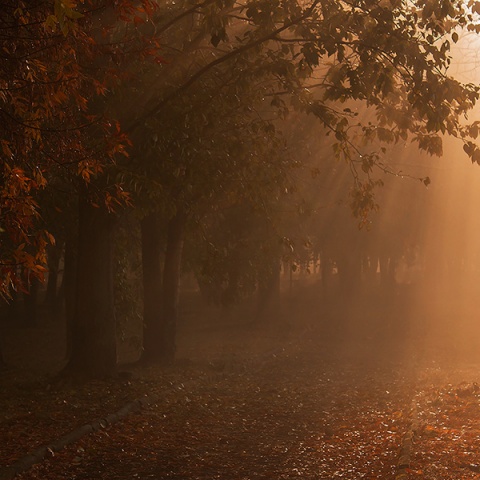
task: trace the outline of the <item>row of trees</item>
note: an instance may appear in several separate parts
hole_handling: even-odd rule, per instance
[[[5,297],[44,276],[48,243],[64,247],[66,309],[71,340],[68,372],[92,375],[112,374],[117,363],[113,261],[114,229],[121,220],[140,222],[143,273],[144,359],[171,363],[174,357],[179,281],[182,265],[190,265],[204,285],[219,283],[224,299],[255,286],[267,289],[276,273],[281,255],[292,246],[284,226],[296,216],[283,215],[302,206],[297,181],[304,169],[325,185],[336,172],[332,159],[348,167],[351,189],[345,200],[362,225],[376,208],[375,189],[382,183],[377,173],[394,173],[383,159],[389,145],[411,141],[430,154],[441,155],[443,134],[459,138],[472,161],[480,160],[475,142],[479,126],[461,123],[478,98],[478,87],[461,84],[448,75],[450,47],[462,29],[475,30],[480,3],[443,0],[402,1],[398,0],[281,0],[209,0],[189,2],[85,0],[81,2],[53,0],[33,2],[4,1],[1,5],[0,110],[1,119],[2,187],[0,194],[1,242],[1,291]],[[301,146],[306,135],[320,137],[315,157],[320,166],[311,166]],[[183,260],[184,245],[198,244],[196,253]],[[252,237],[258,253],[242,258]],[[304,117],[316,128],[302,128]]]

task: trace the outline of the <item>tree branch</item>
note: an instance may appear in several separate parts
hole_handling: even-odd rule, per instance
[[[171,93],[158,102],[158,103],[144,113],[124,129],[124,133],[131,133],[139,127],[143,125],[147,119],[159,113],[162,107],[185,91],[205,74],[215,67],[270,40],[274,39],[276,36],[292,27],[311,15],[314,10],[321,0],[314,0],[312,4],[303,14],[270,33],[250,43],[231,51],[225,55],[218,58],[201,68],[184,83]]]

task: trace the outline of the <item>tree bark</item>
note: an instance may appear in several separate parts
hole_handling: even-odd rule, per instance
[[[60,261],[63,249],[63,242],[53,245],[49,245],[47,249],[48,255],[48,276],[46,292],[45,303],[55,312],[57,309],[59,303],[58,290],[58,274]]]
[[[0,334],[0,370],[2,370],[6,368],[6,365],[4,359],[3,352],[2,341],[2,337]]]
[[[166,365],[171,364],[175,360],[179,289],[183,247],[183,236],[186,219],[185,213],[178,211],[170,220],[167,227],[167,242],[165,252],[165,258],[162,275],[160,266],[159,227],[145,219],[142,226],[142,236],[148,234],[149,238],[142,239],[142,253],[147,256],[142,260],[144,268],[145,310],[144,350],[142,360]]]
[[[79,201],[79,236],[75,304],[73,315],[71,353],[67,373],[88,377],[104,377],[116,373],[117,352],[116,347],[116,324],[114,308],[112,254],[113,256],[113,239],[114,217],[105,211],[90,204],[87,199],[81,197]]]
[[[23,296],[24,300],[24,321],[25,325],[30,326],[36,326],[38,318],[38,294],[40,287],[40,280],[32,276],[29,283],[28,290]]]
[[[162,307],[161,330],[162,334],[160,344],[160,359],[162,363],[167,364],[173,363],[176,351],[176,329],[178,317],[179,289],[184,236],[184,232],[186,221],[186,215],[183,211],[178,211],[170,220],[168,224],[167,241],[163,274],[162,297]]]
[[[178,316],[179,287],[183,246],[184,229],[186,221],[186,216],[182,211],[178,211],[170,220],[167,227],[167,239],[164,263],[162,273],[161,262],[162,249],[161,240],[161,228],[154,216],[147,216],[142,222],[142,257],[144,292],[144,350],[142,356],[142,361],[164,364],[172,364],[175,358],[176,346],[176,327]]]
[[[63,292],[65,304],[66,339],[66,357],[69,358],[72,352],[73,327],[75,310],[76,286],[77,264],[77,257],[76,246],[72,238],[67,238],[65,242],[64,265],[64,271],[61,289]]]
[[[143,278],[143,301],[144,305],[143,322],[143,351],[141,360],[148,362],[157,362],[161,361],[160,347],[162,340],[161,318],[162,310],[162,304],[161,300],[162,290],[162,271],[161,258],[163,249],[161,239],[161,226],[156,214],[150,214],[144,218],[141,222],[142,264]]]

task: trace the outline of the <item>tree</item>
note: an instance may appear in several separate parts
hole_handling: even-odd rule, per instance
[[[479,162],[480,154],[475,142],[479,124],[465,125],[460,121],[478,100],[478,86],[462,84],[448,76],[450,45],[458,40],[458,29],[476,29],[474,13],[479,10],[478,2],[442,1],[356,0],[340,2],[330,0],[286,1],[254,0],[245,3],[232,0],[206,0],[195,3],[107,2],[92,6],[84,2],[78,13],[74,4],[56,1],[56,14],[47,16],[48,3],[33,12],[39,17],[32,21],[9,4],[9,32],[14,32],[13,44],[24,45],[19,29],[34,28],[30,36],[41,39],[33,46],[27,42],[27,54],[16,59],[14,70],[0,69],[11,82],[5,91],[9,101],[1,105],[11,127],[2,148],[5,155],[23,162],[3,170],[8,185],[27,193],[21,202],[31,214],[27,228],[32,229],[36,203],[31,194],[45,183],[51,157],[58,160],[66,151],[71,154],[76,173],[88,180],[105,170],[104,165],[122,152],[121,133],[129,133],[134,144],[161,141],[158,151],[170,154],[156,159],[166,198],[170,199],[161,206],[171,221],[179,213],[188,213],[199,192],[186,186],[205,184],[211,193],[200,198],[215,205],[218,178],[239,178],[247,171],[232,164],[228,176],[218,175],[228,154],[242,157],[235,150],[247,135],[260,139],[260,130],[268,140],[273,122],[263,122],[259,131],[254,112],[243,117],[242,136],[220,135],[221,142],[215,143],[220,131],[201,127],[195,131],[209,136],[208,155],[205,146],[188,136],[182,140],[178,133],[188,133],[189,125],[201,126],[201,108],[186,114],[185,104],[194,97],[198,106],[204,84],[219,95],[206,95],[204,100],[213,104],[216,98],[234,98],[236,88],[239,104],[246,92],[259,92],[282,113],[294,109],[313,115],[331,135],[333,155],[348,164],[353,174],[352,209],[361,218],[375,207],[376,168],[383,169],[381,158],[385,150],[375,142],[391,144],[411,140],[430,154],[441,154],[443,133],[459,138],[472,161]],[[178,110],[183,120],[195,117],[195,122],[176,123],[179,130],[172,148],[166,142],[165,117]],[[39,79],[35,98],[46,98],[45,107],[32,109],[32,96],[26,104],[15,92],[28,90],[32,68]],[[26,174],[26,158],[38,148],[46,166],[40,175]],[[8,232],[21,257],[24,250],[20,241],[23,230],[16,227]],[[264,176],[254,179],[275,182],[277,172],[263,164]],[[95,196],[111,207],[116,197],[107,189],[107,194]],[[18,152],[10,156],[14,137],[21,140]],[[212,117],[232,102],[217,103],[217,110],[210,109]],[[186,159],[179,155],[183,140],[190,152]],[[72,124],[71,129],[58,136],[59,124]],[[361,119],[357,112],[361,104],[370,112]],[[15,79],[22,78],[24,89],[14,87]],[[163,40],[162,57],[157,56],[160,36]],[[57,24],[65,37],[48,29]],[[115,122],[103,122],[108,117],[120,120],[118,132]],[[65,87],[73,89],[70,96],[61,95]],[[66,80],[57,84],[53,73]],[[60,44],[68,55],[61,58]],[[135,60],[131,54],[137,49],[140,53]],[[33,133],[43,129],[41,139]],[[84,64],[91,63],[91,69],[80,68]],[[36,60],[31,66],[22,59]],[[8,207],[19,218],[19,211]],[[146,169],[147,176],[156,169]],[[46,92],[45,85],[54,86]]]
[[[144,22],[154,5],[148,1],[133,5],[129,2],[64,2],[53,0],[46,2],[3,2],[0,8],[2,40],[0,111],[2,127],[0,135],[2,160],[0,200],[2,248],[1,253],[1,278],[0,293],[8,297],[11,289],[22,289],[22,280],[17,273],[20,264],[27,278],[35,277],[42,278],[45,270],[47,243],[54,244],[54,238],[46,229],[39,202],[42,189],[42,204],[51,207],[51,212],[64,206],[55,204],[54,188],[59,178],[71,197],[81,193],[81,212],[88,210],[85,201],[99,207],[88,211],[99,220],[105,220],[101,208],[111,211],[127,199],[127,195],[105,176],[105,170],[123,155],[126,138],[105,106],[104,98],[108,89],[113,90],[124,73],[122,62],[134,51],[137,58],[147,55],[143,37],[135,28],[132,36],[129,26]],[[89,242],[99,249],[104,248],[102,235],[109,235],[110,223],[97,222],[99,229],[92,229],[83,212],[80,216],[81,242],[78,255],[88,258]],[[79,279],[75,282],[81,295],[88,291],[89,276],[79,272]],[[98,299],[90,299],[93,313],[89,319],[98,319]],[[154,42],[148,42],[149,56],[154,57]],[[80,366],[81,362],[73,358],[72,365]],[[85,348],[81,347],[78,354],[81,359]],[[84,235],[83,230],[90,231],[91,238]],[[107,280],[109,275],[101,275],[102,280]],[[101,181],[93,180],[98,176],[104,177]],[[111,42],[112,35],[116,35],[116,42]],[[100,364],[100,370],[109,370]],[[80,318],[81,312],[77,311],[76,318]],[[81,298],[77,294],[77,306]],[[86,339],[78,338],[80,344]],[[102,233],[100,227],[108,229]]]
[[[208,213],[222,210],[246,197],[253,198],[258,187],[264,196],[272,192],[269,182],[278,187],[277,179],[284,175],[287,164],[273,147],[276,141],[275,129],[260,116],[262,88],[254,92],[243,91],[243,103],[239,97],[240,87],[233,81],[229,84],[236,72],[216,72],[203,78],[201,95],[193,92],[164,111],[162,116],[152,118],[146,127],[146,140],[141,145],[124,175],[139,192],[138,204],[145,205],[146,211],[153,209],[142,222],[143,246],[144,261],[145,327],[145,344],[144,359],[172,362],[174,352],[179,279],[185,230],[188,225],[201,223]],[[158,220],[164,218],[165,240],[162,270],[160,258]],[[270,174],[274,165],[279,166],[274,175]],[[141,179],[138,172],[145,172]],[[279,160],[271,160],[274,154]]]
[[[80,231],[77,272],[77,285],[72,330],[72,350],[69,362],[69,369],[90,376],[101,376],[110,375],[115,372],[117,360],[116,343],[116,322],[113,303],[112,254],[113,234],[114,219],[112,215],[89,204],[88,199],[81,198],[79,208],[79,223],[84,226]]]
[[[104,161],[93,171],[82,171],[86,184],[79,187],[78,245],[77,249],[75,292],[71,314],[70,354],[66,372],[74,375],[101,376],[115,374],[117,365],[117,346],[113,260],[113,234],[117,220],[115,211],[129,202],[129,195],[110,176],[112,169],[108,167],[127,156],[123,143],[117,142],[110,147],[103,140],[104,131],[95,132],[94,141],[101,144]],[[146,21],[155,8],[152,2],[146,0],[138,4],[110,2],[102,3],[101,8],[84,11],[84,28],[96,49],[93,56],[93,69],[98,88],[102,94],[108,90],[110,95],[90,97],[89,110],[90,114],[116,118],[112,100],[121,82],[125,82],[129,74],[127,66],[133,59],[156,62],[155,38],[146,40],[136,25]],[[126,141],[120,130],[118,121],[114,121],[116,134]]]
[[[78,74],[72,42],[73,36],[65,37],[44,26],[49,13],[60,22],[65,32],[71,28],[71,21],[77,14],[68,7],[56,9],[59,17],[53,16],[52,5],[46,4],[30,5],[23,2],[6,2],[1,4],[2,57],[0,61],[0,75],[2,79],[2,88],[0,98],[0,111],[2,128],[0,136],[2,159],[2,187],[0,196],[2,245],[1,262],[1,294],[8,296],[11,287],[18,288],[17,265],[21,265],[26,272],[42,277],[44,270],[46,244],[54,240],[42,229],[37,228],[39,214],[36,194],[47,185],[47,170],[53,166],[70,163],[73,159],[67,157],[85,147],[80,144],[84,98],[81,94],[84,78]]]
[[[410,133],[420,148],[434,154],[441,152],[441,133],[475,137],[475,129],[463,128],[458,119],[475,104],[479,90],[473,85],[463,85],[448,76],[450,45],[458,40],[458,28],[475,29],[474,18],[467,8],[477,9],[477,2],[405,2],[394,0],[388,2],[364,1],[342,2],[314,0],[300,3],[293,0],[285,2],[256,1],[245,4],[229,0],[224,2],[205,1],[188,8],[181,2],[167,8],[165,21],[158,25],[167,32],[188,18],[193,29],[180,50],[167,56],[168,63],[162,71],[170,82],[166,90],[164,82],[149,96],[148,107],[139,109],[136,119],[127,125],[127,130],[138,128],[205,75],[222,64],[238,64],[252,72],[260,70],[270,75],[288,92],[296,94],[297,105],[318,117],[337,136],[336,153],[367,170],[371,169],[377,157],[373,152],[359,160],[351,141],[356,117],[351,109],[338,109],[334,102],[359,101],[370,107],[376,124],[368,124],[359,129],[362,137],[378,139],[390,143],[406,138]],[[476,147],[465,139],[466,151],[473,158]],[[212,53],[207,56],[197,54],[203,48]]]
[[[472,141],[476,134],[476,126],[464,127],[459,120],[475,103],[478,97],[478,87],[461,84],[448,76],[450,43],[458,41],[457,28],[472,26],[474,19],[461,2],[424,3],[358,1],[350,2],[291,2],[256,1],[245,4],[233,1],[217,2],[205,1],[193,5],[180,2],[159,9],[157,27],[165,36],[169,48],[165,56],[166,62],[157,68],[147,66],[134,90],[135,96],[122,118],[135,116],[122,122],[125,130],[133,133],[134,140],[150,145],[153,141],[156,157],[147,169],[149,177],[158,168],[163,201],[167,198],[173,199],[172,212],[190,210],[182,197],[194,183],[192,179],[200,162],[185,162],[183,158],[190,147],[199,159],[204,149],[210,153],[208,141],[197,148],[192,146],[192,138],[204,139],[206,129],[192,130],[192,117],[209,123],[207,102],[213,102],[205,87],[215,77],[219,98],[232,86],[242,95],[258,87],[261,78],[262,91],[283,114],[292,108],[315,116],[332,137],[332,151],[336,157],[348,163],[354,182],[350,203],[355,214],[366,223],[366,215],[375,208],[374,189],[383,182],[374,177],[375,169],[386,172],[381,156],[387,151],[384,147],[369,146],[376,142],[393,144],[411,139],[430,154],[441,155],[443,133],[463,138],[466,152],[476,161],[476,148]],[[199,95],[204,94],[203,109],[196,104],[178,121],[172,119],[172,112]],[[167,121],[178,128],[176,140],[169,138]],[[359,118],[358,110],[364,106],[368,113]],[[212,175],[208,187],[218,178]],[[142,99],[143,91],[149,91],[148,96]],[[225,153],[230,150],[225,142]]]

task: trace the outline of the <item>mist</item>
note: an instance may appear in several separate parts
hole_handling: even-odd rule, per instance
[[[463,133],[458,112],[470,112],[465,124],[480,119],[478,108],[470,110],[480,78],[477,42],[472,35],[459,38],[452,25],[480,31],[461,2],[437,1],[295,1],[107,2],[109,8],[88,10],[89,2],[56,2],[42,2],[30,17],[20,8],[9,8],[3,30],[13,46],[5,49],[5,88],[0,93],[7,127],[1,145],[5,159],[1,205],[2,271],[0,315],[0,459],[0,479],[85,479],[272,480],[395,479],[457,480],[479,478],[480,324],[478,317],[480,274],[480,166],[469,161],[480,157],[475,129]],[[434,89],[440,85],[448,98],[441,98]],[[480,2],[471,2],[471,10],[480,12]],[[94,58],[95,69],[82,64]],[[453,74],[463,85],[445,79]]]

